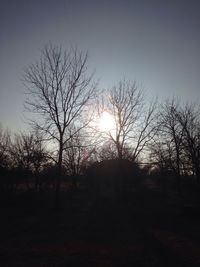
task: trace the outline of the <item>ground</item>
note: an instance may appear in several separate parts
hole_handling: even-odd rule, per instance
[[[184,213],[183,206],[180,198],[166,196],[150,180],[146,180],[140,187],[125,196],[123,200],[114,201],[105,199],[95,200],[87,190],[82,188],[74,192],[62,194],[62,210],[55,212],[53,208],[53,197],[48,193],[43,193],[43,195],[25,194],[13,197],[2,197],[1,201],[0,256],[0,266],[97,266],[164,266],[200,266],[200,233],[199,226],[200,220],[198,216],[191,217]]]

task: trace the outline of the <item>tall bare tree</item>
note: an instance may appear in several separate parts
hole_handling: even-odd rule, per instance
[[[115,129],[107,133],[107,137],[112,141],[115,146],[117,153],[117,157],[121,159],[127,156],[132,158],[135,161],[150,141],[155,133],[154,121],[155,117],[156,103],[151,104],[147,110],[145,107],[143,91],[139,89],[136,82],[130,83],[124,80],[120,81],[118,85],[113,87],[109,92],[108,99],[106,105],[106,109],[113,115],[115,122]]]
[[[67,139],[65,134],[68,128],[74,123],[78,125],[84,110],[84,108],[94,96],[95,86],[91,85],[92,75],[87,75],[87,54],[77,51],[77,49],[72,49],[69,51],[64,50],[60,47],[49,45],[42,50],[42,54],[39,61],[29,66],[25,71],[24,80],[28,90],[28,97],[25,105],[28,110],[37,114],[36,118],[33,122],[36,128],[46,134],[47,138],[56,141],[58,149],[57,150],[57,160],[58,174],[56,180],[56,207],[59,207],[59,201],[60,181],[63,159],[63,150],[66,143],[71,137],[70,135]],[[81,124],[80,128],[85,126]],[[76,126],[76,131],[79,130]],[[76,133],[71,133],[72,135]]]

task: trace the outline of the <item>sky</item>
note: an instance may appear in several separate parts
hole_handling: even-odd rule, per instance
[[[99,1],[89,0],[0,0],[0,7],[0,103],[0,122],[5,129],[7,127],[13,131],[25,130],[27,126],[23,105],[25,88],[22,81],[24,69],[31,63],[36,61],[40,56],[40,52],[44,45],[50,42],[56,45],[61,45],[65,50],[74,45],[83,51],[88,51],[89,55],[88,63],[91,70],[95,70],[95,79],[99,80],[99,89],[107,89],[111,87],[123,78],[132,81],[136,80],[139,86],[145,90],[147,99],[158,96],[161,101],[166,98],[177,96],[183,101],[200,101],[200,93],[200,1],[168,0],[103,0]]]

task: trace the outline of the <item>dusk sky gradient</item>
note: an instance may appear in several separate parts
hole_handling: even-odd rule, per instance
[[[76,45],[80,50],[89,52],[89,67],[96,70],[95,78],[100,79],[98,88],[109,88],[124,77],[128,80],[137,81],[145,90],[148,97],[157,96],[161,99],[176,95],[184,101],[200,101],[200,1],[142,0],[103,0],[99,1],[91,0],[36,0],[32,1],[12,0],[1,0],[0,13],[1,37],[0,48],[0,121],[3,127],[8,127],[14,131],[25,129],[26,125],[23,121],[23,105],[25,89],[22,82],[23,69],[39,58],[42,47],[48,43],[62,45],[64,49]]]

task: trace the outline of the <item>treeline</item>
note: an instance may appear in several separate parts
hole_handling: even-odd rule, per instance
[[[182,104],[174,98],[156,106],[154,118],[148,126],[152,130],[144,137],[145,143],[137,154],[144,156],[136,157],[136,151],[140,141],[136,139],[136,135],[141,136],[144,129],[135,134],[135,140],[131,143],[129,139],[125,144],[117,143],[109,133],[101,133],[96,129],[92,129],[93,135],[86,135],[86,133],[91,133],[91,129],[87,132],[87,129],[82,130],[73,135],[68,141],[63,149],[62,175],[71,186],[77,187],[77,178],[84,173],[88,166],[92,165],[94,162],[111,159],[128,159],[142,167],[148,169],[148,173],[162,175],[166,174],[174,176],[180,188],[181,177],[185,176],[194,177],[198,185],[200,182],[200,110],[198,104]],[[32,188],[37,191],[41,188],[54,188],[58,153],[56,146],[48,141],[37,131],[30,131],[30,133],[19,133],[11,134],[10,130],[5,130],[1,126],[0,131],[0,164],[1,190],[9,190],[13,191],[21,187],[28,189]],[[97,136],[99,140],[94,140]]]
[[[45,139],[37,132],[30,131],[30,133],[18,133],[12,134],[9,130],[5,130],[0,126],[0,190],[5,192],[6,191],[14,192],[18,191],[33,190],[37,191],[46,190],[55,190],[56,184],[56,176],[58,175],[57,166],[57,151],[51,148]],[[85,169],[92,159],[89,155],[86,159],[86,149],[81,145],[77,135],[72,146],[72,139],[70,142],[70,148],[65,148],[63,153],[62,176],[62,182],[65,183],[66,187],[77,187],[78,177],[83,174]]]
[[[151,162],[154,162],[154,171],[164,175],[164,174],[173,175],[177,183],[178,191],[181,192],[181,177],[186,176],[190,178],[195,178],[196,184],[200,184],[200,109],[198,104],[192,103],[183,104],[174,98],[166,101],[161,105],[158,112],[157,121],[158,121],[157,132],[153,141],[150,147],[150,156]]]
[[[160,103],[156,100],[146,100],[144,92],[140,89],[136,82],[122,80],[112,87],[102,91],[98,88],[98,84],[94,82],[94,75],[88,73],[88,55],[75,49],[67,51],[55,46],[47,45],[43,50],[39,61],[27,67],[23,77],[27,90],[27,98],[25,104],[26,111],[35,116],[30,118],[32,125],[30,133],[20,133],[12,135],[4,129],[0,128],[0,162],[1,190],[15,190],[23,185],[27,188],[33,188],[37,191],[43,188],[53,188],[56,193],[56,203],[59,204],[59,193],[61,185],[64,181],[74,187],[77,187],[77,179],[93,162],[111,159],[127,159],[146,169],[150,174],[171,175],[175,178],[178,190],[182,190],[180,184],[183,176],[196,178],[196,183],[200,183],[200,109],[198,104],[184,104],[173,98]],[[113,119],[114,123],[112,128],[106,129],[99,128],[99,121],[103,112],[107,112]],[[144,162],[149,163],[145,166]]]

